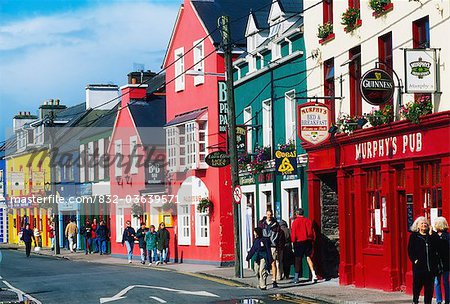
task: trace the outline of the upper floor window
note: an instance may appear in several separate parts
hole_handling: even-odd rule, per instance
[[[184,47],[177,49],[174,51],[175,71],[175,90],[176,92],[184,90],[185,86],[185,78],[184,71],[185,73],[184,58]]]
[[[323,24],[328,23],[333,23],[333,0],[324,0],[323,3]]]
[[[392,38],[392,32],[390,32],[378,38],[378,61],[383,64],[381,64],[381,68],[385,70],[386,72],[392,76],[393,72],[392,70],[393,62]],[[387,105],[393,105],[393,100],[392,98],[389,102],[382,106],[383,107]]]
[[[193,56],[194,54],[194,67],[195,71],[202,72],[204,72],[204,43],[199,41],[195,41],[193,45],[194,45]],[[199,76],[194,76],[194,85],[199,85],[204,83],[204,75],[197,75]]]
[[[429,17],[427,16],[425,17],[420,19],[413,22],[413,48],[429,48],[430,46],[430,36],[429,21]]]
[[[137,140],[137,136],[131,136],[130,139],[130,152],[129,156],[130,168],[130,174],[134,174],[138,173],[137,163],[138,159],[138,151]]]
[[[289,141],[295,142],[296,134],[296,107],[295,94],[295,90],[291,90],[293,91],[286,92],[285,95],[285,135],[286,143],[291,142]]]
[[[262,102],[262,109],[263,127],[263,142],[264,148],[268,146],[272,147],[272,104],[271,100],[266,100]]]
[[[114,162],[115,166],[115,177],[122,176],[122,162],[123,158],[122,149],[122,141],[120,140],[116,140],[115,143],[115,153],[114,158],[115,158]]]
[[[359,87],[361,76],[361,48],[362,47],[358,46],[350,50],[349,55],[350,60],[349,67],[350,92],[350,116],[357,116],[362,114],[362,99]]]
[[[282,21],[280,17],[277,18],[271,22],[270,27],[269,38],[270,38],[278,34],[280,30]]]
[[[331,58],[324,62],[324,96],[335,97],[335,81],[334,62],[334,58]],[[335,120],[335,99],[330,98],[325,100],[325,103],[329,106],[331,114],[331,121],[334,122]]]
[[[248,126],[252,125],[252,110],[251,106],[246,108],[245,108],[243,113],[244,125],[248,125]],[[252,127],[247,127],[247,136],[246,140],[247,144],[247,152],[251,154],[252,152],[253,154],[252,143],[252,139],[253,141],[252,135],[253,137],[253,131]]]
[[[354,8],[359,10],[360,8],[360,0],[349,0],[349,7]]]

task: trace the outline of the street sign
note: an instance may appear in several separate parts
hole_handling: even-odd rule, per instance
[[[295,149],[291,149],[289,150],[276,150],[275,155],[275,165],[277,174],[282,175],[293,175],[297,174],[297,156],[296,151]]]
[[[241,202],[242,196],[242,190],[240,186],[241,185],[238,185],[234,188],[233,195],[235,202],[239,204]]]
[[[298,127],[298,135],[300,139],[306,142],[313,144],[317,144],[321,143],[325,141],[329,138],[330,134],[328,131],[330,126],[331,115],[328,107],[326,104],[309,102],[310,103],[305,103],[297,107]]]
[[[214,167],[224,167],[230,164],[230,156],[225,153],[227,152],[221,151],[216,151],[209,154],[205,157],[205,161],[209,166]]]

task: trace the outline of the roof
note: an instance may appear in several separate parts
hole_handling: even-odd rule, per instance
[[[256,27],[261,30],[262,29],[268,29],[269,27],[269,26],[267,21],[269,17],[270,9],[268,6],[267,9],[262,10],[255,12],[251,12],[254,18],[253,18],[256,24]]]
[[[301,13],[303,10],[303,1],[297,0],[278,0],[278,2],[281,8],[284,13]]]
[[[128,107],[143,145],[160,144],[165,144],[165,134],[163,127],[165,123],[166,113],[166,96],[158,96],[152,95],[145,100],[147,101],[137,101],[129,104]]]
[[[165,78],[166,74],[165,71],[161,73],[157,75],[156,75],[147,82],[148,86],[147,88],[147,92],[151,94],[152,93],[157,92],[162,88],[165,86]]]
[[[213,0],[209,1],[199,0],[191,0],[194,7],[206,28],[207,32],[211,35],[213,42],[217,45],[221,43],[222,39],[220,31],[216,30],[217,26],[218,18],[223,15],[229,16],[231,34],[234,44],[246,46],[245,31],[248,18],[247,17],[250,11],[260,11],[261,7],[267,7],[271,2],[271,0],[248,0],[236,2],[236,0]]]
[[[205,108],[201,108],[203,109],[197,109],[193,111],[181,114],[175,116],[175,118],[170,121],[165,125],[166,127],[175,125],[180,124],[185,122],[194,120],[198,118],[208,109]]]

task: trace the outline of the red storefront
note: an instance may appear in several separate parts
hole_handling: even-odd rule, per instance
[[[424,215],[432,219],[438,215],[450,218],[450,111],[421,116],[420,124],[415,124],[405,121],[400,121],[381,126],[355,131],[352,135],[338,134],[325,143],[319,145],[303,144],[309,155],[308,190],[310,215],[317,223],[321,223],[321,184],[331,178],[337,186],[340,253],[339,276],[341,285],[354,284],[358,287],[379,288],[387,291],[404,290],[411,293],[412,279],[411,265],[407,257],[408,228],[416,217]]]

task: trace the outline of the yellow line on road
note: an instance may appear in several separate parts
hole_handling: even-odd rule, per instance
[[[198,273],[193,273],[181,271],[178,271],[178,274],[179,273],[190,276],[195,277],[206,280],[215,282],[221,284],[234,287],[242,287],[247,285],[235,282],[229,280],[202,274]]]

